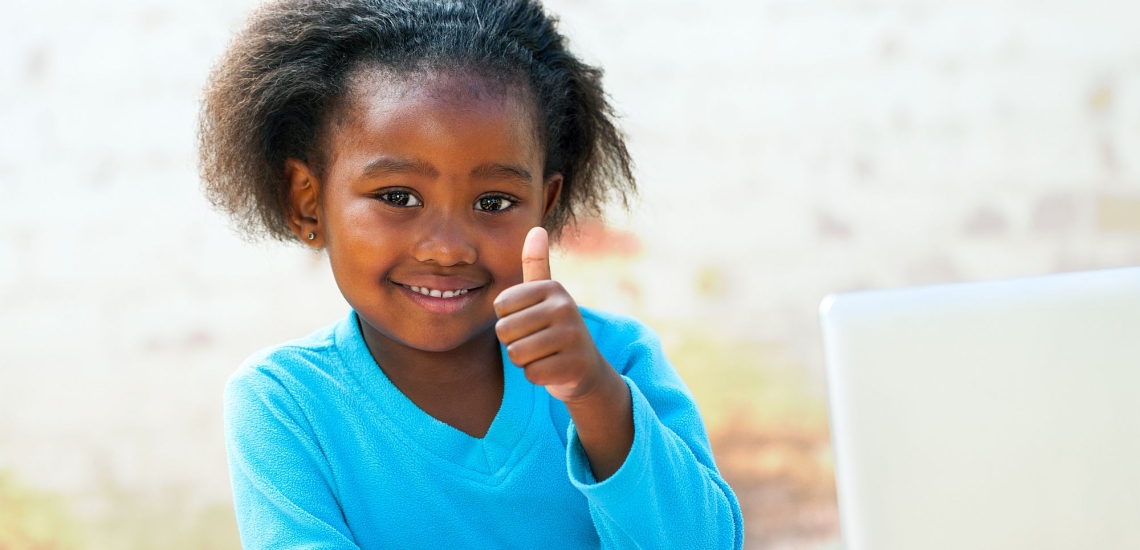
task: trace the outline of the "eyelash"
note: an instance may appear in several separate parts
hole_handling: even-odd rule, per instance
[[[376,197],[382,201],[398,208],[407,208],[419,206],[422,206],[422,201],[412,193],[406,190],[397,189],[393,190],[388,190],[376,194]],[[397,194],[406,196],[405,204],[399,204],[394,200],[389,197]],[[420,203],[409,206],[406,203],[414,200]]]
[[[515,208],[518,203],[518,199],[506,194],[498,193],[491,193],[477,198],[475,202],[476,210],[484,212],[504,212]],[[407,190],[396,189],[394,190],[388,190],[375,194],[378,199],[395,207],[400,208],[410,208],[422,206],[422,201],[411,192]],[[489,199],[498,199],[510,203],[507,207],[494,210],[479,207],[480,202]],[[397,200],[390,198],[394,195],[401,195],[404,200],[404,204],[398,204]],[[407,205],[407,202],[416,201],[420,204]]]
[[[518,203],[517,199],[508,195],[497,193],[487,194],[476,199],[475,204],[478,205],[484,200],[489,199],[499,199],[508,202],[509,206],[495,210],[490,210],[482,208],[476,208],[476,210],[487,212],[504,212],[515,208]]]

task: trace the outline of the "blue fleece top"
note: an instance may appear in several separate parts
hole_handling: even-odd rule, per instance
[[[236,512],[243,545],[246,549],[301,547],[314,549],[393,548],[742,548],[743,526],[738,502],[714,464],[705,429],[691,395],[663,353],[658,338],[648,327],[631,318],[580,308],[588,328],[603,356],[622,374],[631,392],[635,433],[631,450],[618,472],[596,483],[566,407],[540,386],[532,385],[503,352],[504,388],[502,405],[484,438],[475,438],[426,414],[398,390],[376,364],[364,342],[355,311],[341,321],[304,337],[254,354],[231,377],[225,389],[225,430]]]

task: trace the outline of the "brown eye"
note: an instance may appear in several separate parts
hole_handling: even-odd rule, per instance
[[[423,205],[419,199],[407,191],[398,190],[385,192],[378,195],[381,200],[395,206],[404,207],[411,207]]]
[[[513,200],[503,196],[494,195],[478,198],[475,204],[475,210],[492,211],[498,211],[505,210],[513,206]]]

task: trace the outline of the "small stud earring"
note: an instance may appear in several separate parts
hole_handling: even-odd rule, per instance
[[[307,236],[308,240],[312,241],[313,240],[315,239],[315,233],[313,232],[309,232]]]

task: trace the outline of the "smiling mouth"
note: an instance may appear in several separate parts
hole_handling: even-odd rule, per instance
[[[425,296],[445,299],[459,297],[467,294],[469,291],[476,290],[482,287],[478,287],[467,289],[443,290],[404,284],[401,283],[400,286]]]

